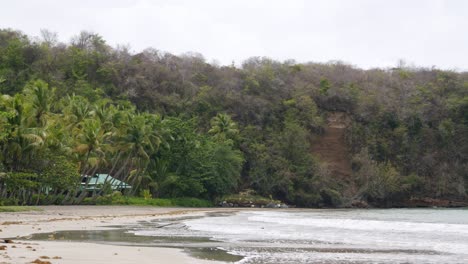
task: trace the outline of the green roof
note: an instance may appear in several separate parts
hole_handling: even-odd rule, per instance
[[[85,182],[81,183],[83,188],[86,186],[86,190],[91,190],[100,189],[105,183],[109,183],[111,186],[112,190],[128,189],[132,188],[132,186],[111,176],[107,174],[96,174],[92,177],[86,176],[89,180],[87,185],[87,187]]]

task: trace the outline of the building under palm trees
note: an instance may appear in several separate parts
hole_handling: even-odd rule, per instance
[[[82,178],[81,186],[81,190],[92,191],[101,190],[99,189],[105,188],[106,185],[109,186],[112,191],[118,191],[123,192],[132,188],[132,186],[111,176],[108,174],[95,174],[94,176],[90,176],[86,175]]]

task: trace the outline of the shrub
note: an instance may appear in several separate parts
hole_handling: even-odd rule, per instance
[[[322,201],[325,206],[336,207],[340,206],[342,202],[342,198],[340,193],[337,191],[333,189],[327,188],[325,188],[320,191],[320,195],[322,199]]]
[[[212,207],[213,205],[213,203],[207,200],[200,199],[194,198],[176,198],[172,199],[174,205],[184,207]]]
[[[15,206],[19,205],[19,201],[20,202],[18,198],[4,198],[0,200],[0,206]]]
[[[319,193],[307,193],[301,190],[295,194],[295,203],[297,206],[306,207],[314,207],[318,206],[322,199]]]
[[[150,190],[146,189],[144,190],[142,190],[140,194],[140,196],[144,198],[146,200],[148,200],[152,198],[152,194],[151,194]]]

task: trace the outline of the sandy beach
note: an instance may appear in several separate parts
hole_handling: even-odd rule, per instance
[[[36,233],[44,233],[67,230],[91,230],[104,229],[111,225],[122,225],[134,223],[138,221],[147,221],[159,218],[202,215],[207,212],[220,209],[196,209],[174,208],[138,207],[130,206],[46,206],[38,207],[41,211],[32,211],[8,213],[0,213],[0,264],[13,263],[41,263],[45,264],[50,263],[64,264],[79,263],[123,263],[193,263],[206,264],[219,262],[196,259],[185,253],[181,249],[127,246],[61,241],[36,241],[13,239],[13,243],[3,243],[5,238],[23,237]]]

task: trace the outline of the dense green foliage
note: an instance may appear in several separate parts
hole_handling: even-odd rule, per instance
[[[363,199],[379,205],[390,205],[394,202],[414,197],[465,199],[468,179],[468,74],[432,69],[399,68],[363,70],[337,62],[325,64],[298,64],[293,61],[278,62],[265,58],[250,58],[239,67],[210,65],[198,54],[174,55],[150,49],[134,54],[124,47],[112,48],[97,34],[82,32],[68,44],[59,43],[50,32],[44,31],[41,39],[34,39],[12,30],[0,30],[0,198],[9,203],[18,204],[59,203],[69,204],[82,202],[88,194],[79,191],[80,175],[109,174],[134,186],[126,195],[137,195],[144,192],[156,198],[194,197],[213,200],[218,197],[252,188],[257,194],[304,206],[337,206],[353,199]],[[344,112],[351,120],[346,132],[350,159],[353,170],[351,179],[338,180],[310,149],[311,142],[321,136],[326,125],[326,116],[332,112]],[[104,188],[93,193],[92,200],[109,195],[109,191]]]
[[[41,209],[35,207],[25,206],[1,206],[0,204],[0,212],[16,212],[33,211],[40,211]]]

